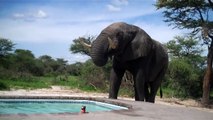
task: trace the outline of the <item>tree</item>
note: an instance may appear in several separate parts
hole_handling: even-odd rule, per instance
[[[70,50],[72,53],[79,53],[83,55],[86,55],[91,56],[89,55],[90,51],[90,48],[89,48],[81,43],[83,42],[89,44],[93,43],[91,42],[95,40],[95,37],[94,36],[90,36],[85,38],[84,37],[80,37],[76,39],[73,40],[74,44],[71,45]]]
[[[22,73],[25,72],[32,73],[33,69],[35,66],[35,58],[32,52],[28,50],[18,49],[16,49],[15,52],[15,60],[17,71]]]
[[[0,38],[0,66],[2,66],[4,68],[8,69],[9,66],[11,61],[10,62],[10,57],[12,57],[8,54],[12,51],[13,51],[14,46],[15,44],[11,41],[7,39],[3,38]]]
[[[191,30],[191,34],[199,37],[202,38],[204,45],[205,43],[208,47],[207,62],[207,66],[203,81],[203,91],[202,102],[203,104],[207,104],[209,103],[210,89],[210,85],[212,78],[211,79],[212,74],[212,70],[213,50],[213,24],[212,17],[209,16],[212,15],[213,11],[213,2],[210,0],[158,0],[156,4],[157,8],[160,9],[164,8],[163,13],[165,18],[165,22],[169,22],[169,25],[173,25],[175,28],[186,29]]]
[[[52,65],[53,67],[54,60],[51,56],[45,55],[41,56],[38,58],[43,64],[44,66],[44,74],[46,75],[52,73],[54,71]]]
[[[70,75],[79,76],[81,75],[81,69],[83,65],[82,63],[78,62],[75,63],[67,66],[67,71]]]
[[[35,59],[35,61],[34,59],[35,65],[31,72],[32,72],[33,75],[39,76],[43,76],[44,75],[44,71],[45,69],[44,65],[39,59]]]
[[[7,55],[10,51],[12,51],[15,44],[11,41],[7,39],[3,38],[0,38],[0,57]]]
[[[103,89],[105,88],[106,90],[108,87],[108,77],[107,79],[109,71],[107,71],[107,69],[108,65],[107,65],[103,67],[98,67],[94,65],[91,59],[89,60],[87,60],[82,66],[81,71],[82,75],[81,73],[82,80],[83,78],[86,82],[86,84],[91,85],[95,90],[100,89],[104,90]]]
[[[202,94],[200,94],[202,90],[201,89],[201,79],[200,79],[203,74],[204,62],[204,57],[201,56],[203,49],[200,48],[198,40],[197,40],[192,37],[182,37],[178,36],[173,39],[175,40],[168,41],[166,45],[168,49],[170,57],[170,64],[169,64],[167,77],[168,81],[165,82],[166,86],[170,88],[175,89],[175,91],[174,95],[180,96],[183,97],[189,97],[189,96],[193,97],[197,97]]]
[[[39,59],[40,60],[45,63],[49,63],[49,62],[53,61],[52,57],[47,55],[42,55],[44,56],[40,56]]]
[[[202,52],[203,54],[204,49],[200,48],[200,44],[198,40],[197,40],[191,36],[184,37],[178,36],[177,36],[173,38],[175,39],[168,41],[166,45],[167,46],[170,57],[171,58],[181,58],[185,59],[190,63],[188,64],[192,64],[196,67],[200,67],[200,68],[204,67],[204,57],[201,56]]]
[[[56,60],[58,64],[65,66],[66,66],[68,61],[63,59],[64,58],[57,58]]]
[[[44,56],[40,56],[39,59],[43,64],[45,68],[44,69],[44,74],[48,75],[52,75],[55,74],[53,75],[66,74],[67,72],[67,65],[68,67],[67,62],[69,61],[67,61],[62,58],[57,58],[56,60],[52,58],[53,57],[46,55],[42,55]]]
[[[66,69],[67,67],[67,62],[69,61],[67,61],[62,58],[57,58],[56,63],[58,66],[58,68],[56,70],[58,73],[63,74],[67,73]]]

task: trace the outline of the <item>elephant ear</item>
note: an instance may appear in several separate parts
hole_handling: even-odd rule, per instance
[[[122,60],[127,61],[136,59],[142,57],[148,56],[150,52],[153,47],[153,42],[150,36],[144,31],[140,29],[135,35],[135,36],[126,47],[122,56]]]

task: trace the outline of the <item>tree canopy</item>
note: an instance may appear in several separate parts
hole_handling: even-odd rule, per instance
[[[210,44],[212,42],[208,39],[211,38],[212,40],[213,34],[213,19],[211,16],[213,13],[213,5],[211,0],[166,0],[158,0],[157,4],[156,5],[158,9],[164,8],[164,9],[163,13],[165,18],[165,22],[168,22],[170,26],[171,25],[178,28],[183,29],[188,29],[192,30],[192,34],[196,34],[201,33],[203,38],[204,38],[206,44]]]
[[[190,34],[196,36],[204,41],[202,42],[208,46],[207,62],[207,66],[203,81],[203,93],[202,102],[204,105],[209,103],[210,90],[211,86],[212,76],[212,71],[213,51],[213,20],[212,16],[213,12],[213,2],[210,0],[158,0],[156,3],[156,7],[159,9],[163,9],[163,14],[165,18],[165,22],[169,22],[168,23],[176,28],[192,30]]]
[[[80,37],[76,39],[73,40],[74,44],[71,44],[70,49],[71,52],[74,53],[79,53],[83,55],[87,55],[90,56],[90,48],[89,48],[81,43],[83,42],[89,44],[93,43],[91,42],[94,41],[95,37],[93,36],[89,36],[87,37]]]
[[[176,89],[175,94],[173,95],[187,97],[185,96],[198,97],[200,96],[202,92],[201,87],[201,76],[203,75],[204,61],[205,58],[201,56],[201,55],[203,51],[199,46],[199,41],[195,39],[192,37],[183,37],[177,36],[172,40],[168,41],[166,45],[168,49],[170,57],[170,63],[168,69],[168,73],[166,74],[167,78],[167,81],[165,81],[167,87],[174,89]]]
[[[0,57],[3,56],[7,55],[8,53],[12,51],[15,44],[11,41],[7,39],[3,38],[0,38]]]

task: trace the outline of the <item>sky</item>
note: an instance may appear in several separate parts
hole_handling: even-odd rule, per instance
[[[8,39],[12,41],[16,44],[14,49],[26,49],[31,51],[37,57],[44,55],[48,55],[54,58],[63,58],[70,63],[81,62],[85,62],[90,57],[79,54],[72,54],[69,50],[71,44],[73,44],[73,40],[80,37],[85,36],[96,36],[106,27],[111,24],[115,22],[124,22],[138,26],[147,32],[152,38],[161,42],[161,43],[165,43],[174,38],[174,36],[183,34],[183,31],[173,28],[163,21],[164,19],[163,15],[161,10],[157,10],[155,6],[156,0],[0,0],[0,37]]]

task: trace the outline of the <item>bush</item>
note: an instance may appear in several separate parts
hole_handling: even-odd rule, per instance
[[[109,83],[110,71],[112,67],[112,64],[110,60],[104,67],[99,67],[95,66],[91,60],[88,60],[87,62],[83,64],[82,68],[81,75],[82,80],[85,80],[86,85],[88,85],[97,90],[104,92],[108,92],[109,90]],[[123,78],[121,86],[119,91],[119,95],[125,96],[134,97],[134,91],[132,78],[127,79],[129,80]]]
[[[74,64],[72,64],[67,66],[67,72],[71,75],[76,76],[80,76],[81,74],[81,69],[83,65],[82,63],[78,62]]]
[[[91,86],[95,89],[99,90],[104,91],[108,90],[108,83],[107,79],[109,78],[106,77],[108,72],[106,72],[107,70],[107,68],[99,67],[95,66],[92,62],[93,61],[89,60],[82,66],[81,77],[82,79],[86,81],[86,84]]]
[[[9,90],[10,89],[8,85],[1,81],[0,82],[0,90]]]
[[[182,59],[174,59],[170,61],[170,62],[167,74],[166,73],[166,78],[167,80],[163,82],[163,86],[174,90],[173,93],[174,91],[173,95],[177,97],[197,97],[201,96],[202,92],[202,77],[201,77],[203,73],[196,68],[191,64],[189,64],[186,60]]]

